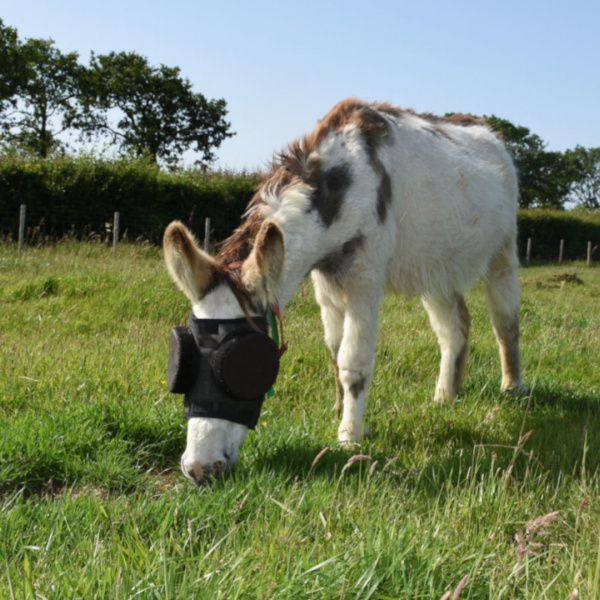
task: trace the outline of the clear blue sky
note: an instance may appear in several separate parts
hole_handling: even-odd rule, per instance
[[[349,96],[385,101],[421,112],[493,114],[529,128],[547,142],[549,150],[600,146],[600,0],[452,0],[361,0],[246,1],[216,0],[100,0],[2,0],[0,15],[6,25],[17,28],[20,38],[52,38],[62,52],[77,51],[85,64],[93,51],[98,54],[114,51],[135,51],[147,57],[152,65],[179,66],[196,90],[209,98],[225,98],[229,108],[228,119],[237,135],[223,143],[218,152],[218,167],[255,169],[266,164],[277,150],[312,127],[338,101]]]

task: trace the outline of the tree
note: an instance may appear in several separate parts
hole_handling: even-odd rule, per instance
[[[20,52],[20,45],[16,29],[5,26],[0,18],[0,117],[10,107],[14,107],[16,103],[16,96],[19,85],[23,80],[23,70],[24,64]]]
[[[146,58],[134,53],[111,53],[92,57],[84,88],[84,98],[88,114],[87,134],[106,133],[125,151],[132,151],[137,155],[150,155],[155,162],[162,161],[171,165],[177,164],[183,152],[189,149],[202,153],[203,162],[211,162],[215,157],[212,149],[218,148],[223,140],[235,134],[229,132],[230,124],[223,119],[227,113],[225,100],[207,100],[202,94],[193,92],[191,83],[180,76],[180,69],[162,65],[158,68],[150,66]],[[120,111],[120,118],[114,126],[109,119],[109,111]]]
[[[57,137],[75,125],[78,118],[77,102],[82,72],[77,53],[62,54],[55,46],[53,40],[29,39],[16,47],[14,64],[18,64],[18,76],[13,81],[12,110],[6,112],[4,119],[4,139],[44,158],[64,144]]]
[[[573,198],[577,203],[577,207],[586,210],[596,210],[600,209],[600,147],[587,149],[578,145],[574,150],[567,150],[567,154],[577,167],[578,175],[577,179],[572,183],[571,192]]]
[[[532,134],[528,128],[521,126],[516,126],[509,121],[493,115],[485,118],[492,128],[501,134],[507,147],[512,154],[519,174],[520,192],[520,206],[525,207],[546,207],[563,208],[565,203],[568,199],[573,183],[577,178],[577,165],[571,156],[557,152],[550,152],[545,150],[546,145],[537,134]]]

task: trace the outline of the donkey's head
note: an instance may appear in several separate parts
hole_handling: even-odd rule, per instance
[[[213,258],[201,250],[187,228],[179,222],[172,222],[165,231],[163,242],[167,267],[174,280],[191,302],[193,311],[188,328],[176,328],[171,334],[169,357],[169,385],[172,390],[186,394],[185,413],[188,418],[187,446],[181,460],[183,473],[197,483],[219,472],[226,472],[237,460],[239,449],[250,427],[255,425],[266,389],[270,387],[277,373],[278,357],[274,358],[272,342],[266,335],[267,326],[264,317],[269,303],[274,302],[284,260],[283,234],[277,224],[268,219],[261,223],[253,240],[247,240],[238,260],[224,260],[223,255]]]

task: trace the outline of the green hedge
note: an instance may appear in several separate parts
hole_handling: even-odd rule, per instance
[[[15,237],[18,226],[19,206],[24,203],[27,207],[27,225],[40,231],[42,235],[57,237],[67,234],[83,237],[94,233],[102,235],[110,229],[114,212],[120,212],[121,230],[131,238],[143,237],[154,242],[159,241],[165,226],[174,218],[188,222],[193,211],[192,227],[201,239],[204,235],[204,217],[210,217],[213,239],[222,239],[239,224],[240,218],[258,183],[258,178],[255,174],[218,172],[204,173],[194,170],[165,172],[144,160],[128,159],[107,160],[91,156],[69,157],[56,157],[46,160],[30,160],[19,157],[0,157],[0,232],[5,235],[9,232]]]
[[[544,260],[554,260],[558,258],[560,240],[564,240],[564,260],[582,260],[586,258],[587,246],[588,242],[592,242],[592,247],[600,245],[600,213],[583,213],[555,210],[529,209],[518,209],[518,243],[521,257],[525,255],[528,237],[532,239],[532,258]],[[595,261],[600,259],[600,250],[596,250],[594,254]]]
[[[173,172],[162,171],[152,164],[140,159],[103,159],[91,155],[54,157],[44,160],[0,155],[0,235],[16,237],[20,204],[27,205],[27,228],[36,230],[40,239],[46,236],[57,238],[67,234],[78,237],[109,234],[114,212],[120,212],[121,231],[131,239],[142,238],[159,243],[166,225],[175,218],[188,222],[193,211],[192,228],[201,240],[204,236],[204,217],[211,217],[212,240],[222,240],[239,224],[241,217],[259,182],[257,174],[218,172],[204,173],[190,169]],[[588,241],[600,246],[600,214],[585,214],[554,210],[522,209],[518,214],[520,256],[524,256],[528,238],[533,238],[533,259],[554,259],[558,257],[558,246],[561,239],[565,240],[565,259],[584,259]],[[596,251],[595,260],[600,259],[600,251]]]

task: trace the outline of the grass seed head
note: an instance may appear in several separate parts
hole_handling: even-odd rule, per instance
[[[312,468],[314,468],[321,458],[328,452],[329,448],[327,445],[326,447],[321,450],[317,455],[313,461],[311,467]]]
[[[359,454],[360,455],[355,455],[350,458],[345,465],[342,470],[342,473],[347,470],[350,466],[356,462],[368,460],[369,461],[373,460],[370,456]]]

